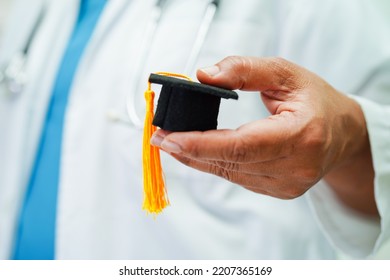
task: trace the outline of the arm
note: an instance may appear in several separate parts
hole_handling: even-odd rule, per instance
[[[198,77],[201,82],[225,88],[258,91],[263,101],[272,115],[267,118],[246,124],[234,130],[218,130],[203,132],[169,133],[161,130],[153,137],[152,142],[173,155],[176,159],[193,168],[220,176],[255,192],[285,199],[295,198],[303,194],[321,179],[325,178],[345,205],[368,215],[378,215],[373,193],[373,171],[365,120],[359,105],[354,101],[336,90],[316,75],[296,65],[281,59],[267,58],[229,57],[215,66],[198,72]]]

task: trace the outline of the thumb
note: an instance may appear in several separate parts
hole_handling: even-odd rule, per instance
[[[309,71],[281,58],[264,58],[250,57],[232,56],[224,59],[215,65],[210,67],[197,70],[197,76],[200,82],[224,88],[245,90],[250,91],[257,91],[266,92],[264,91],[289,92],[303,88],[307,84],[305,72]]]

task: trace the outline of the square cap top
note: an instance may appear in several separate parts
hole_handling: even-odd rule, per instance
[[[225,89],[196,82],[186,80],[181,78],[177,78],[163,75],[155,74],[151,74],[149,78],[149,82],[162,85],[162,87],[167,86],[175,88],[180,88],[188,90],[194,93],[198,93],[207,94],[227,99],[233,99],[238,100],[238,95],[235,91]]]
[[[170,131],[203,131],[217,128],[217,120],[219,111],[219,107],[221,98],[228,99],[238,99],[238,94],[233,91],[195,82],[163,75],[151,74],[149,78],[149,82],[162,85],[162,87],[155,114],[153,125],[157,126]]]

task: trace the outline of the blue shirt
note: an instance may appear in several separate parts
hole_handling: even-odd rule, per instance
[[[54,85],[51,99],[41,137],[34,166],[31,175],[23,207],[20,216],[19,228],[16,239],[13,259],[54,259],[55,255],[55,239],[57,196],[58,190],[62,136],[64,120],[69,92],[73,81],[74,75],[85,48],[91,36],[100,15],[105,5],[106,0],[81,0],[78,18],[61,62]]]

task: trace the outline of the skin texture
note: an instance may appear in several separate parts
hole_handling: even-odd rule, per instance
[[[280,58],[228,57],[213,66],[198,70],[197,75],[200,82],[229,89],[239,89],[245,91],[259,91],[261,99],[271,114],[268,118],[253,121],[233,130],[214,130],[203,132],[171,132],[158,130],[151,139],[152,144],[159,147],[181,162],[193,168],[219,176],[255,192],[283,199],[292,199],[300,196],[323,178],[328,182],[340,200],[348,207],[365,215],[378,216],[373,187],[374,174],[367,129],[361,108],[356,102],[339,92],[315,74],[299,66]]]

